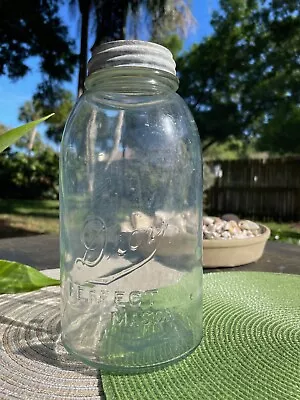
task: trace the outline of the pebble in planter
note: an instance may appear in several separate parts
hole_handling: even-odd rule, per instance
[[[260,235],[261,231],[259,225],[252,221],[246,220],[241,220],[237,222],[233,220],[227,221],[221,219],[217,217],[209,217],[205,216],[203,219],[203,238],[208,240],[221,239],[242,239],[255,237]]]

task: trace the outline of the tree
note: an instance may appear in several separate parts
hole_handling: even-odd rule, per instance
[[[252,138],[244,138],[242,139],[230,136],[223,142],[219,143],[217,142],[211,145],[205,152],[205,160],[232,160],[244,158],[261,158],[262,154],[258,153],[256,149],[256,140]],[[264,153],[263,155],[266,156]]]
[[[67,119],[72,109],[75,100],[73,94],[69,91],[64,89],[58,88],[55,95],[55,99],[48,104],[45,100],[41,103],[41,108],[43,111],[43,115],[46,115],[54,111],[54,116],[50,119],[46,121],[47,128],[46,135],[57,143],[61,141],[63,130]],[[35,97],[38,98],[38,96]]]
[[[0,123],[0,135],[7,131],[8,129],[6,126]]]
[[[46,147],[35,153],[30,157],[23,152],[19,151],[18,152],[12,151],[9,153],[0,153],[0,185],[6,189],[1,193],[1,197],[8,198],[21,198],[34,199],[45,198],[56,199],[58,196],[58,154],[54,152],[52,148]]]
[[[47,147],[40,139],[39,135],[37,134],[32,150],[29,155],[22,151],[28,144],[28,138],[26,141],[26,135],[13,144],[11,148],[6,148],[0,155],[0,184],[5,190],[1,192],[1,197],[6,198],[25,198],[29,199],[48,198],[58,199],[58,155],[51,147]],[[32,102],[27,102],[24,108],[32,112]],[[0,136],[8,129],[0,123]]]
[[[56,143],[60,142],[64,126],[74,104],[74,95],[69,91],[58,87],[52,88],[52,95],[48,97],[39,93],[35,94],[31,101],[26,101],[19,111],[19,121],[28,122],[39,118],[43,115],[46,115],[54,112],[55,114],[49,120],[45,121],[46,127],[47,125],[46,135]],[[21,139],[22,147],[25,145],[30,153],[33,149],[33,146],[35,141],[38,136],[36,128],[34,128],[30,135]]]
[[[166,33],[170,34],[175,33],[184,34],[194,21],[189,6],[189,0],[84,0],[70,0],[70,4],[73,8],[77,4],[79,8],[81,16],[81,44],[79,62],[78,95],[83,92],[83,86],[86,75],[87,53],[88,48],[89,22],[92,16],[95,29],[95,40],[92,49],[101,43],[112,40],[121,40],[127,37],[137,39],[139,35],[139,23],[142,15],[146,15],[146,21],[144,21],[143,28],[147,27],[149,35],[154,41],[159,42],[164,38]],[[126,26],[130,26],[130,31],[126,36]]]
[[[167,35],[164,39],[161,40],[160,44],[169,49],[171,52],[175,60],[178,58],[179,54],[183,47],[183,40],[177,34]]]
[[[6,74],[9,78],[14,79],[20,78],[30,71],[30,69],[26,62],[29,57],[40,56],[40,69],[48,81],[62,81],[71,79],[77,59],[74,49],[74,42],[68,37],[68,29],[62,22],[58,15],[60,0],[48,0],[46,1],[34,0],[29,1],[17,0],[13,2],[9,0],[0,0],[0,75]]]
[[[0,123],[0,135],[1,135],[6,132],[9,128],[4,125]],[[2,153],[3,156],[5,153],[5,155],[10,153],[10,147],[6,148]]]
[[[204,150],[216,141],[224,141],[229,135],[238,136],[242,134],[240,117],[237,103],[231,93],[229,85],[229,77],[226,70],[226,64],[221,42],[218,38],[211,37],[199,45],[193,47],[190,53],[179,58],[177,65],[179,71],[180,83],[179,93],[183,96],[192,111],[202,139],[204,143]]]
[[[262,151],[267,150],[274,153],[284,154],[289,153],[295,153],[300,154],[300,109],[298,104],[283,104],[276,108],[276,113],[265,126],[261,134],[258,139],[257,145],[257,149]]]
[[[181,81],[181,93],[190,105],[206,147],[217,141],[223,141],[230,135],[237,137],[257,137],[266,145],[267,141],[262,139],[266,136],[270,137],[270,130],[274,129],[286,109],[290,117],[281,119],[281,134],[286,138],[290,135],[297,135],[296,127],[295,112],[300,103],[300,77],[298,72],[300,65],[300,9],[298,0],[288,0],[284,2],[277,0],[268,3],[263,0],[220,0],[221,11],[213,13],[212,23],[215,33],[193,48],[190,53],[183,56],[179,61]],[[273,150],[278,149],[274,142]],[[295,142],[287,140],[291,144]]]
[[[19,120],[26,123],[38,119],[42,117],[41,112],[41,110],[38,103],[33,101],[26,101],[19,111]],[[37,129],[35,126],[32,131],[29,136],[30,137],[26,137],[22,140],[26,140],[26,146],[30,154],[31,150],[32,151],[35,139],[37,135]]]

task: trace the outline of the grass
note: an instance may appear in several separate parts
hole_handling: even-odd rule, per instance
[[[0,238],[5,238],[19,236],[26,236],[47,233],[53,233],[57,234],[59,231],[59,202],[54,200],[0,200]],[[262,223],[266,225],[271,229],[271,240],[277,240],[283,242],[300,245],[300,222],[296,223],[279,223],[271,221]]]
[[[58,201],[48,200],[0,200],[0,238],[4,238],[20,236],[27,236],[46,233],[59,233],[59,222],[58,218],[59,212],[59,205]]]
[[[269,222],[263,222],[263,224],[268,226],[271,230],[271,240],[283,242],[293,244],[300,245],[300,222],[296,223],[295,222],[287,223],[279,223],[271,221]]]

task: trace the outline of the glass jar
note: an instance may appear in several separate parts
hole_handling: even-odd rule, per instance
[[[202,340],[202,165],[199,135],[193,119],[185,103],[176,93],[178,86],[173,58],[168,50],[157,44],[139,41],[117,41],[102,45],[96,49],[88,66],[89,73],[85,85],[86,89],[75,106],[66,124],[61,147],[60,172],[60,229],[62,308],[62,341],[67,350],[80,360],[98,368],[127,373],[146,370],[173,362],[189,354]]]

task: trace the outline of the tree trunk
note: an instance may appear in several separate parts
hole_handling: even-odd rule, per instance
[[[84,82],[86,77],[87,61],[88,38],[89,20],[89,15],[91,4],[91,0],[79,0],[79,4],[81,15],[81,40],[79,60],[79,66],[78,89],[78,97],[82,94],[84,90]]]
[[[105,6],[100,6],[95,8],[95,14],[97,22],[96,27],[96,34],[95,41],[91,49],[93,49],[102,43],[113,40],[121,40],[125,39],[126,27],[126,23],[128,8],[128,0],[110,0],[105,3]]]
[[[122,130],[124,123],[124,110],[121,110],[119,114],[117,123],[115,131],[114,143],[113,148],[106,166],[105,170],[107,170],[110,165],[114,160],[116,156],[119,151],[119,148],[121,140],[122,134]],[[125,151],[123,147],[123,153],[125,156]]]
[[[95,173],[95,165],[96,161],[95,154],[95,148],[97,132],[97,128],[96,121],[97,113],[95,109],[93,109],[88,124],[87,132],[90,134],[88,134],[87,143],[87,154],[90,161],[88,175],[88,189],[90,193],[94,193]]]
[[[32,151],[34,143],[37,133],[37,129],[35,128],[34,128],[31,133],[29,139],[28,146],[27,146],[29,153]]]

